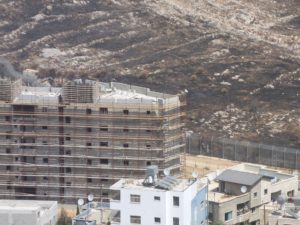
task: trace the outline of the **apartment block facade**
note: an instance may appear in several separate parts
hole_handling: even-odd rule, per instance
[[[79,198],[85,197],[90,193],[94,194],[96,200],[109,199],[109,187],[118,180],[122,178],[144,178],[145,167],[153,164],[158,165],[159,174],[168,167],[173,175],[179,175],[181,166],[180,156],[184,149],[184,141],[182,117],[184,113],[184,97],[180,96],[154,92],[146,88],[118,83],[105,83],[92,81],[78,80],[66,83],[63,87],[28,87],[23,85],[18,81],[0,80],[0,121],[1,125],[0,140],[0,198],[46,199],[64,202],[75,202]]]

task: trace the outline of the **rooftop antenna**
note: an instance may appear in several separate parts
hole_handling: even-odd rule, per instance
[[[242,193],[246,193],[247,191],[247,187],[245,186],[241,186],[240,192],[241,190]]]
[[[81,212],[81,208],[84,204],[84,200],[82,199],[78,199],[77,203],[78,203],[79,212]]]

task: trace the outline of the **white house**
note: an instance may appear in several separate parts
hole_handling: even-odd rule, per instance
[[[122,179],[110,187],[116,194],[114,199],[110,201],[110,209],[114,211],[114,215],[110,224],[130,225],[134,224],[149,225],[203,225],[207,224],[208,211],[207,208],[207,185],[201,182],[197,179],[177,179],[169,175],[160,180],[156,180],[156,171],[148,168],[148,177],[144,180]]]
[[[57,220],[57,201],[45,201],[23,200],[0,200],[0,224],[7,225],[55,225]]]

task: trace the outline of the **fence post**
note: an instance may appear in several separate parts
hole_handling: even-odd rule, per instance
[[[286,147],[284,147],[284,151],[283,160],[283,167],[286,168],[285,164],[285,160],[286,156],[285,157],[286,151]]]
[[[234,159],[236,162],[236,145],[237,141],[235,141],[234,150]]]
[[[260,164],[261,163],[260,158],[260,148],[261,144],[259,144],[258,155],[258,163]]]
[[[275,166],[273,164],[274,158],[273,160],[274,155],[274,151],[273,146],[272,144],[272,155],[271,159],[272,163],[271,161],[271,166]]]
[[[295,161],[296,159],[295,166],[296,168],[294,169],[298,170],[298,149],[296,152],[296,157]]]
[[[250,162],[248,160],[248,150],[249,142],[247,142],[246,149],[246,162]]]

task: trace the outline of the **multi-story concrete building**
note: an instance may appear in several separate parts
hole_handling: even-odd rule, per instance
[[[110,187],[114,194],[109,206],[110,216],[107,218],[107,209],[98,212],[91,210],[85,210],[73,220],[76,225],[88,223],[98,225],[109,220],[110,224],[127,225],[135,224],[148,225],[158,224],[165,225],[207,225],[208,214],[207,201],[207,184],[202,182],[198,179],[176,179],[175,177],[168,175],[161,179],[156,179],[156,172],[150,172],[145,179],[121,179]],[[102,219],[97,219],[96,215],[100,215],[104,215]],[[147,171],[157,171],[154,166]]]
[[[143,178],[145,166],[153,164],[158,165],[160,175],[165,168],[169,168],[172,174],[178,175],[180,171],[180,156],[184,148],[184,139],[182,129],[182,121],[184,102],[181,95],[172,95],[150,91],[146,88],[118,83],[106,83],[78,80],[67,83],[62,87],[24,87],[20,81],[0,80],[0,87],[0,176],[0,197],[5,198],[28,198],[56,200],[68,202],[74,202],[90,193],[95,194],[95,200],[102,198],[109,198],[109,187],[118,180],[122,178]]]
[[[26,200],[28,201],[20,200],[0,200],[0,224],[7,225],[55,225],[57,220],[57,202],[53,201],[36,201]]]
[[[215,180],[209,185],[209,212],[210,220],[215,221],[221,221],[226,224],[235,225],[255,225],[262,224],[266,216],[261,213],[260,208],[265,204],[277,200],[278,197],[283,194],[292,197],[298,192],[298,176],[295,174],[289,174],[267,168],[264,166],[249,164],[240,164],[224,171],[216,176]],[[211,178],[213,178],[213,174],[211,174]]]

